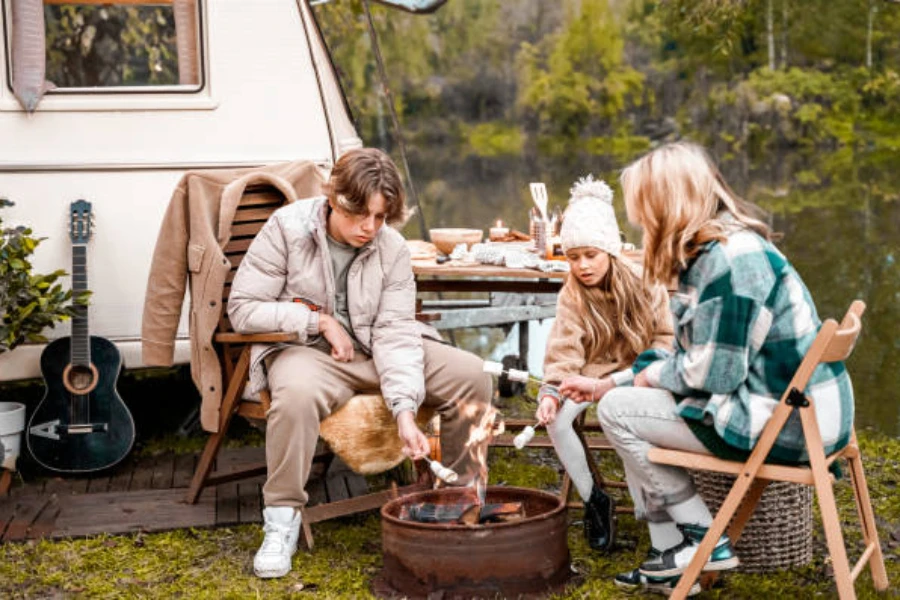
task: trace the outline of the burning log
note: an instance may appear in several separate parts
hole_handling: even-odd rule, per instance
[[[472,502],[463,502],[444,504],[425,502],[405,505],[400,509],[399,518],[403,520],[425,523],[450,523],[474,525],[478,524],[506,522],[520,520],[526,517],[522,502],[511,502],[480,504]]]

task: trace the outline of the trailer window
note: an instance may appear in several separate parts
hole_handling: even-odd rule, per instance
[[[196,90],[201,84],[200,27],[199,0],[118,0],[43,0],[43,20],[45,55],[45,89],[62,92],[89,89],[155,88],[175,86],[191,86]],[[14,62],[13,79],[17,76]]]

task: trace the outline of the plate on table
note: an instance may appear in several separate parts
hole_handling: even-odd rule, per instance
[[[437,255],[437,249],[435,245],[429,242],[422,240],[407,240],[407,246],[410,251],[412,260],[434,260]]]

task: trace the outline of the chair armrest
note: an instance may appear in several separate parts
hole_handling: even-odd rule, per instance
[[[291,342],[299,340],[298,334],[294,332],[265,332],[263,333],[242,334],[238,333],[217,333],[214,337],[215,341],[224,344],[259,343],[268,343]]]

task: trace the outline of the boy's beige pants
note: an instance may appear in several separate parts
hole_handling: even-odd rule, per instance
[[[266,453],[268,476],[263,491],[265,505],[301,507],[307,503],[308,496],[305,490],[316,448],[320,422],[347,402],[357,393],[378,393],[379,381],[372,358],[358,352],[352,362],[338,362],[326,353],[314,348],[296,346],[280,351],[267,364],[269,386],[272,402],[267,420]],[[423,342],[426,395],[423,405],[433,407],[441,417],[441,444],[442,460],[445,465],[453,464],[460,455],[470,434],[470,426],[480,421],[490,403],[492,395],[492,379],[483,370],[483,360],[470,353],[426,338]],[[475,472],[475,466],[464,463],[475,459],[472,452],[455,468],[462,472]]]

